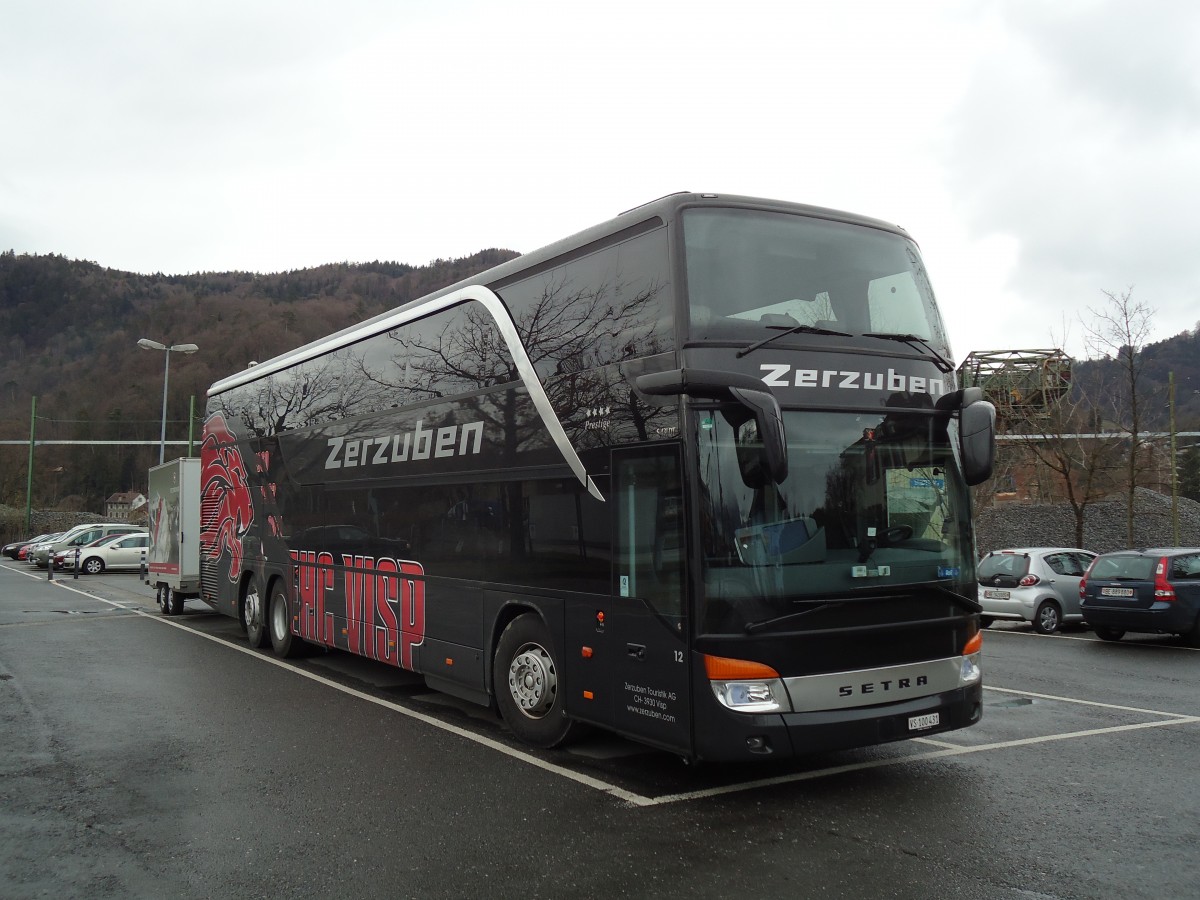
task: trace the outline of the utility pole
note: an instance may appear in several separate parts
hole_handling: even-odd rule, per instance
[[[1173,546],[1180,546],[1180,533],[1178,507],[1178,479],[1176,449],[1175,385],[1173,370],[1168,375],[1168,401],[1169,411],[1170,451],[1169,455],[1171,468],[1171,511]]]
[[[27,501],[26,506],[25,529],[28,534],[31,530],[31,509],[33,478],[36,414],[37,399],[35,395],[32,399],[27,478]]]

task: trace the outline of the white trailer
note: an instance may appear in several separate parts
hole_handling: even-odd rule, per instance
[[[164,615],[179,615],[183,610],[185,600],[198,597],[200,590],[200,460],[195,458],[180,458],[149,469],[148,513],[150,537],[147,558],[147,583],[155,587],[157,602]]]

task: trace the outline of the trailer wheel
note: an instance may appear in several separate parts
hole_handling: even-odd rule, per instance
[[[241,622],[250,646],[257,649],[265,647],[269,640],[268,629],[266,623],[266,613],[257,582],[251,581],[242,600],[240,611]]]
[[[168,608],[164,601],[164,593],[166,589],[165,585],[161,584],[156,584],[155,602],[163,615],[171,615]]]
[[[287,594],[281,582],[277,582],[273,587],[271,594],[269,619],[271,644],[276,655],[282,658],[292,658],[299,655],[302,648],[302,641],[294,636],[290,628],[290,612]]]
[[[573,722],[564,715],[565,694],[560,688],[558,668],[552,654],[549,633],[539,617],[533,614],[524,614],[513,620],[501,635],[493,662],[493,679],[497,704],[504,720],[517,738],[530,745],[543,748],[552,748],[565,742],[572,730]]]
[[[184,609],[184,598],[182,594],[167,587],[164,600],[166,614],[177,616],[182,614]]]

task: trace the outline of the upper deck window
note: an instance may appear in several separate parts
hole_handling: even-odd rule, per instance
[[[860,335],[866,333],[912,334],[949,352],[945,333],[917,246],[901,235],[864,226],[783,213],[739,209],[709,208],[686,210],[683,217],[690,315],[691,339],[750,340],[767,336],[772,330],[804,325]]]

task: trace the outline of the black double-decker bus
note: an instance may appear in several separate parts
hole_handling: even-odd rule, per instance
[[[712,194],[675,194],[218,382],[209,391],[202,455],[202,599],[241,622],[251,644],[289,657],[305,642],[355,653],[419,673],[435,689],[497,708],[516,737],[540,748],[565,742],[576,723],[594,724],[690,759],[749,760],[860,746],[970,726],[981,715],[980,643],[969,488],[992,468],[995,413],[975,389],[958,389],[947,338],[917,247],[903,230],[877,220],[798,204]]]

